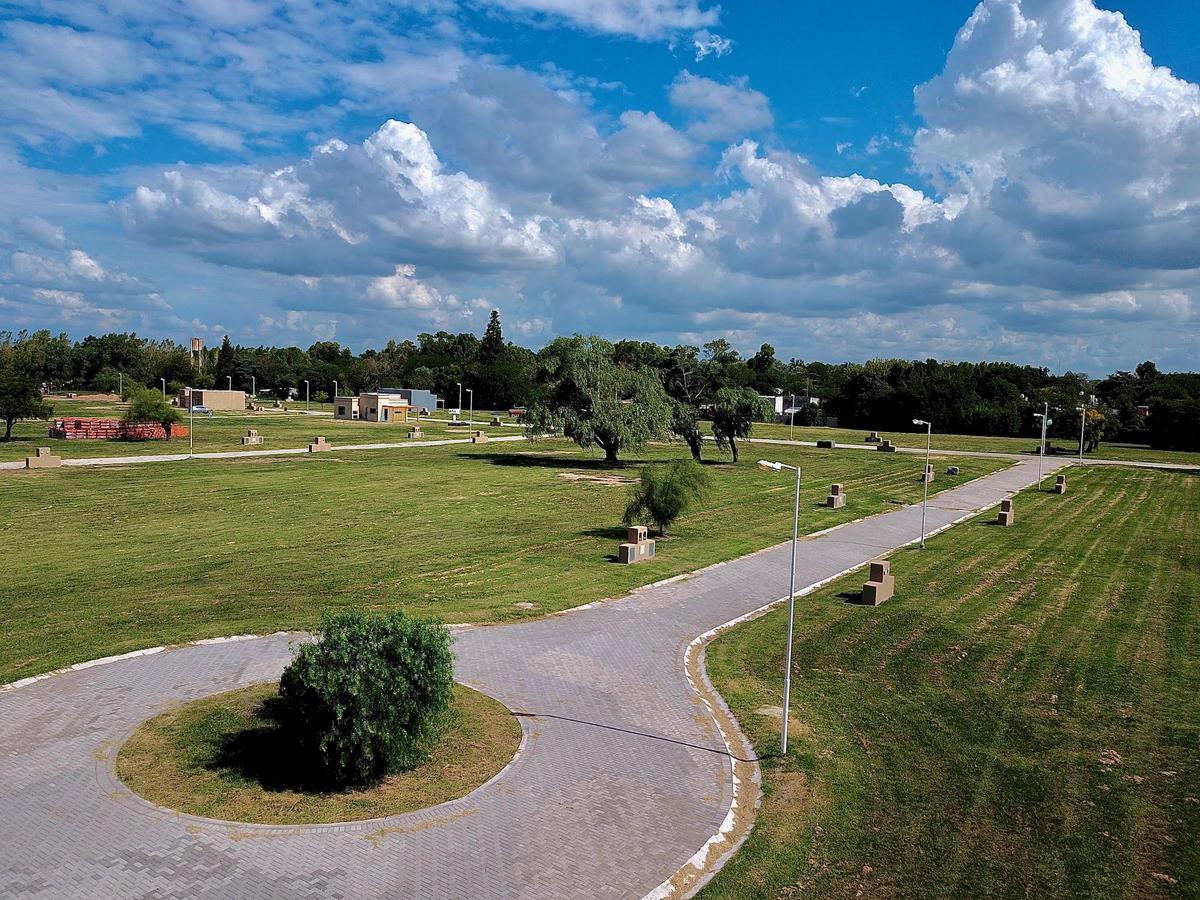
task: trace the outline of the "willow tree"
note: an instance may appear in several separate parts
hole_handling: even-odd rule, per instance
[[[616,464],[620,452],[641,449],[649,440],[665,438],[672,424],[672,408],[658,374],[646,368],[619,365],[614,361],[614,345],[600,337],[576,335],[555,340],[539,353],[535,379],[540,398],[530,406],[526,416],[526,434],[532,438],[558,432],[584,449],[597,446],[604,451],[606,463]]]
[[[754,422],[764,420],[770,411],[770,407],[755,391],[745,387],[725,387],[716,392],[711,412],[712,430],[719,449],[732,451],[734,464],[738,461],[739,454],[737,440],[749,438]]]

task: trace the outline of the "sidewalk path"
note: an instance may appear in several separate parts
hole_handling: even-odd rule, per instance
[[[177,703],[277,677],[301,636],[285,635],[191,645],[58,674],[0,693],[0,896],[7,897],[486,897],[554,898],[638,897],[654,890],[692,857],[723,824],[733,798],[731,760],[713,719],[685,676],[684,651],[695,636],[782,598],[787,589],[788,545],[784,544],[632,595],[528,623],[462,629],[456,635],[457,677],[522,713],[525,743],[513,764],[497,779],[460,800],[433,809],[371,822],[327,826],[273,827],[216,822],[159,810],[129,792],[114,777],[114,757],[122,742],[141,721]],[[803,541],[798,557],[798,586],[813,585],[918,538],[921,506],[909,506],[844,526]],[[930,498],[929,528],[944,527],[1036,481],[1037,464],[1025,462]],[[919,585],[900,585],[900,593],[919,593]]]

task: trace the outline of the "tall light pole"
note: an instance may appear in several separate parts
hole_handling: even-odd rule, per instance
[[[165,378],[159,378],[162,386],[162,394],[165,400],[166,394],[166,382]]]
[[[793,440],[795,409],[795,396],[793,393],[790,412],[789,441]]]
[[[193,389],[187,386],[186,391],[188,400],[189,422],[189,457],[193,456],[193,437],[194,433],[193,418],[193,409],[194,405],[193,398]]]
[[[1076,408],[1081,417],[1081,422],[1079,444],[1079,464],[1083,463],[1085,433],[1086,413],[1086,404]]]
[[[925,542],[930,464],[931,430],[931,422],[919,419],[913,419],[913,424],[919,426],[924,425],[927,429],[927,447],[922,480],[924,484],[924,497],[922,509],[922,517],[920,547],[925,549]]]
[[[462,394],[463,388],[461,382],[456,382],[458,389],[458,396],[457,415],[461,417],[462,398]]]
[[[310,408],[310,387],[309,380],[305,379],[304,382],[306,386],[306,413]]]
[[[252,398],[256,398],[256,377],[252,375],[251,377],[252,383],[252,389],[251,394]]]
[[[333,382],[334,387],[333,398],[335,406],[335,412],[336,410],[336,401],[338,394],[338,383],[335,379]]]
[[[1041,419],[1041,433],[1039,447],[1039,469],[1038,490],[1040,491],[1042,487],[1043,475],[1043,463],[1045,447],[1046,431],[1049,420],[1048,413],[1048,402],[1044,402],[1044,413],[1034,413],[1034,416]]]
[[[473,429],[473,389],[466,389],[469,396],[470,408],[469,419],[468,423],[469,431]]]
[[[788,622],[785,661],[784,694],[781,739],[781,754],[786,755],[787,750],[790,701],[791,664],[793,636],[797,545],[798,541],[798,520],[801,468],[767,460],[759,460],[757,465],[765,470],[778,472],[785,469],[796,471],[793,530],[791,554]]]
[[[119,372],[119,394],[123,399],[123,374]]]
[[[228,380],[227,390],[232,391],[232,377],[231,375],[227,375],[227,382]]]

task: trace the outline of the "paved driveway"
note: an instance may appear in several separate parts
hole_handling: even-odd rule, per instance
[[[92,897],[637,897],[651,891],[688,861],[725,820],[733,795],[730,757],[706,707],[690,687],[683,666],[684,650],[695,636],[780,598],[787,592],[787,544],[613,601],[521,625],[467,628],[456,635],[457,677],[521,712],[526,741],[514,763],[497,779],[461,800],[427,811],[369,822],[333,826],[269,827],[215,822],[158,810],[125,789],[112,774],[115,751],[138,723],[173,704],[277,677],[294,650],[295,635],[192,645],[57,675],[0,694],[0,896]],[[921,511],[918,505],[895,510],[804,541],[798,557],[798,586],[814,584],[913,540],[919,532]],[[1037,481],[1037,463],[1025,462],[934,497],[928,516],[931,531]]]

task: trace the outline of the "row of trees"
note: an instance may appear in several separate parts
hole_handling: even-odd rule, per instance
[[[699,419],[733,403],[750,404],[749,394],[800,396],[796,424],[823,424],[832,416],[840,425],[898,432],[912,430],[912,418],[933,419],[941,432],[1032,436],[1038,431],[1034,415],[1047,403],[1055,410],[1052,437],[1078,436],[1081,399],[1089,405],[1088,442],[1117,437],[1164,447],[1200,448],[1200,373],[1161,373],[1151,361],[1096,381],[1080,373],[1053,374],[1044,368],[1011,364],[892,360],[834,364],[778,359],[769,344],[745,358],[722,339],[699,346],[667,346],[629,339],[614,343],[584,336],[554,340],[538,353],[504,340],[499,314],[494,311],[484,334],[436,332],[357,354],[333,341],[320,341],[308,347],[246,347],[225,340],[195,368],[185,346],[128,334],[108,334],[75,341],[45,332],[0,335],[0,385],[8,396],[20,395],[18,417],[36,414],[36,388],[115,390],[119,382],[156,386],[236,387],[275,397],[303,391],[307,379],[315,399],[330,394],[335,381],[343,394],[392,385],[428,389],[457,404],[459,383],[473,389],[477,408],[527,406],[553,409],[558,425],[603,448],[607,437],[596,429],[601,422],[631,435],[672,432],[700,451]],[[616,408],[627,403],[639,407],[638,415]]]

